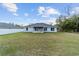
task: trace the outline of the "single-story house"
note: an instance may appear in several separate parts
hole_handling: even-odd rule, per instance
[[[26,32],[57,32],[57,30],[56,26],[50,25],[51,24],[39,23],[34,23],[36,24],[31,24],[26,26]]]

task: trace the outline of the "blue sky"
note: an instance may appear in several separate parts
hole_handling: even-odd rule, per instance
[[[71,7],[71,14],[75,13],[79,13],[79,4],[77,3],[16,3],[18,4],[10,3],[5,4],[7,3],[1,3],[0,6],[0,22],[8,22],[9,24],[9,22],[17,24],[19,24],[23,25],[21,24],[25,25],[33,23],[37,23],[41,22],[46,23],[51,23],[55,24],[57,22],[55,22],[58,16],[62,15],[66,15],[66,9],[67,7]]]

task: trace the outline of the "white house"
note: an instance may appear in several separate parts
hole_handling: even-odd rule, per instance
[[[36,24],[31,24],[26,26],[26,32],[57,32],[57,30],[56,26],[51,25],[43,23],[34,23]]]

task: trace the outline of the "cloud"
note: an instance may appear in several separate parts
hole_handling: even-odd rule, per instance
[[[71,13],[72,15],[75,14],[79,14],[79,7],[75,7],[73,8],[72,9]]]
[[[53,23],[51,24],[55,25],[56,23],[56,19],[58,18],[53,18],[45,21],[49,24]]]
[[[51,15],[60,15],[60,12],[56,9],[49,7],[42,7],[42,6],[38,8],[38,12],[39,14],[37,15],[41,15],[43,17],[47,17]]]
[[[37,21],[37,19],[32,19],[33,22],[31,23],[44,23],[51,24],[51,22],[54,26],[56,23],[56,19],[58,18],[53,18],[49,19],[46,19]]]
[[[40,6],[38,9],[39,15],[43,14],[45,10],[45,7]]]
[[[26,17],[30,15],[27,13],[24,14]]]
[[[20,16],[16,13],[13,13],[13,15],[18,16]]]
[[[45,20],[45,23],[51,24],[51,22],[54,26],[56,23],[56,19],[58,18],[51,18],[47,20]]]
[[[48,8],[47,13],[48,15],[55,14],[60,15],[59,11],[55,10],[57,9],[52,8]]]
[[[16,13],[18,9],[17,5],[13,3],[2,3],[2,7],[3,5],[8,11],[14,13],[12,14],[16,16],[17,14]]]

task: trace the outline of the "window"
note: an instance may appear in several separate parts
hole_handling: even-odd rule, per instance
[[[54,31],[54,28],[51,28],[51,31]]]
[[[28,31],[28,28],[26,28],[26,31]]]
[[[38,27],[34,27],[35,31],[38,31]]]
[[[47,31],[47,27],[46,28],[45,26],[44,31]]]

